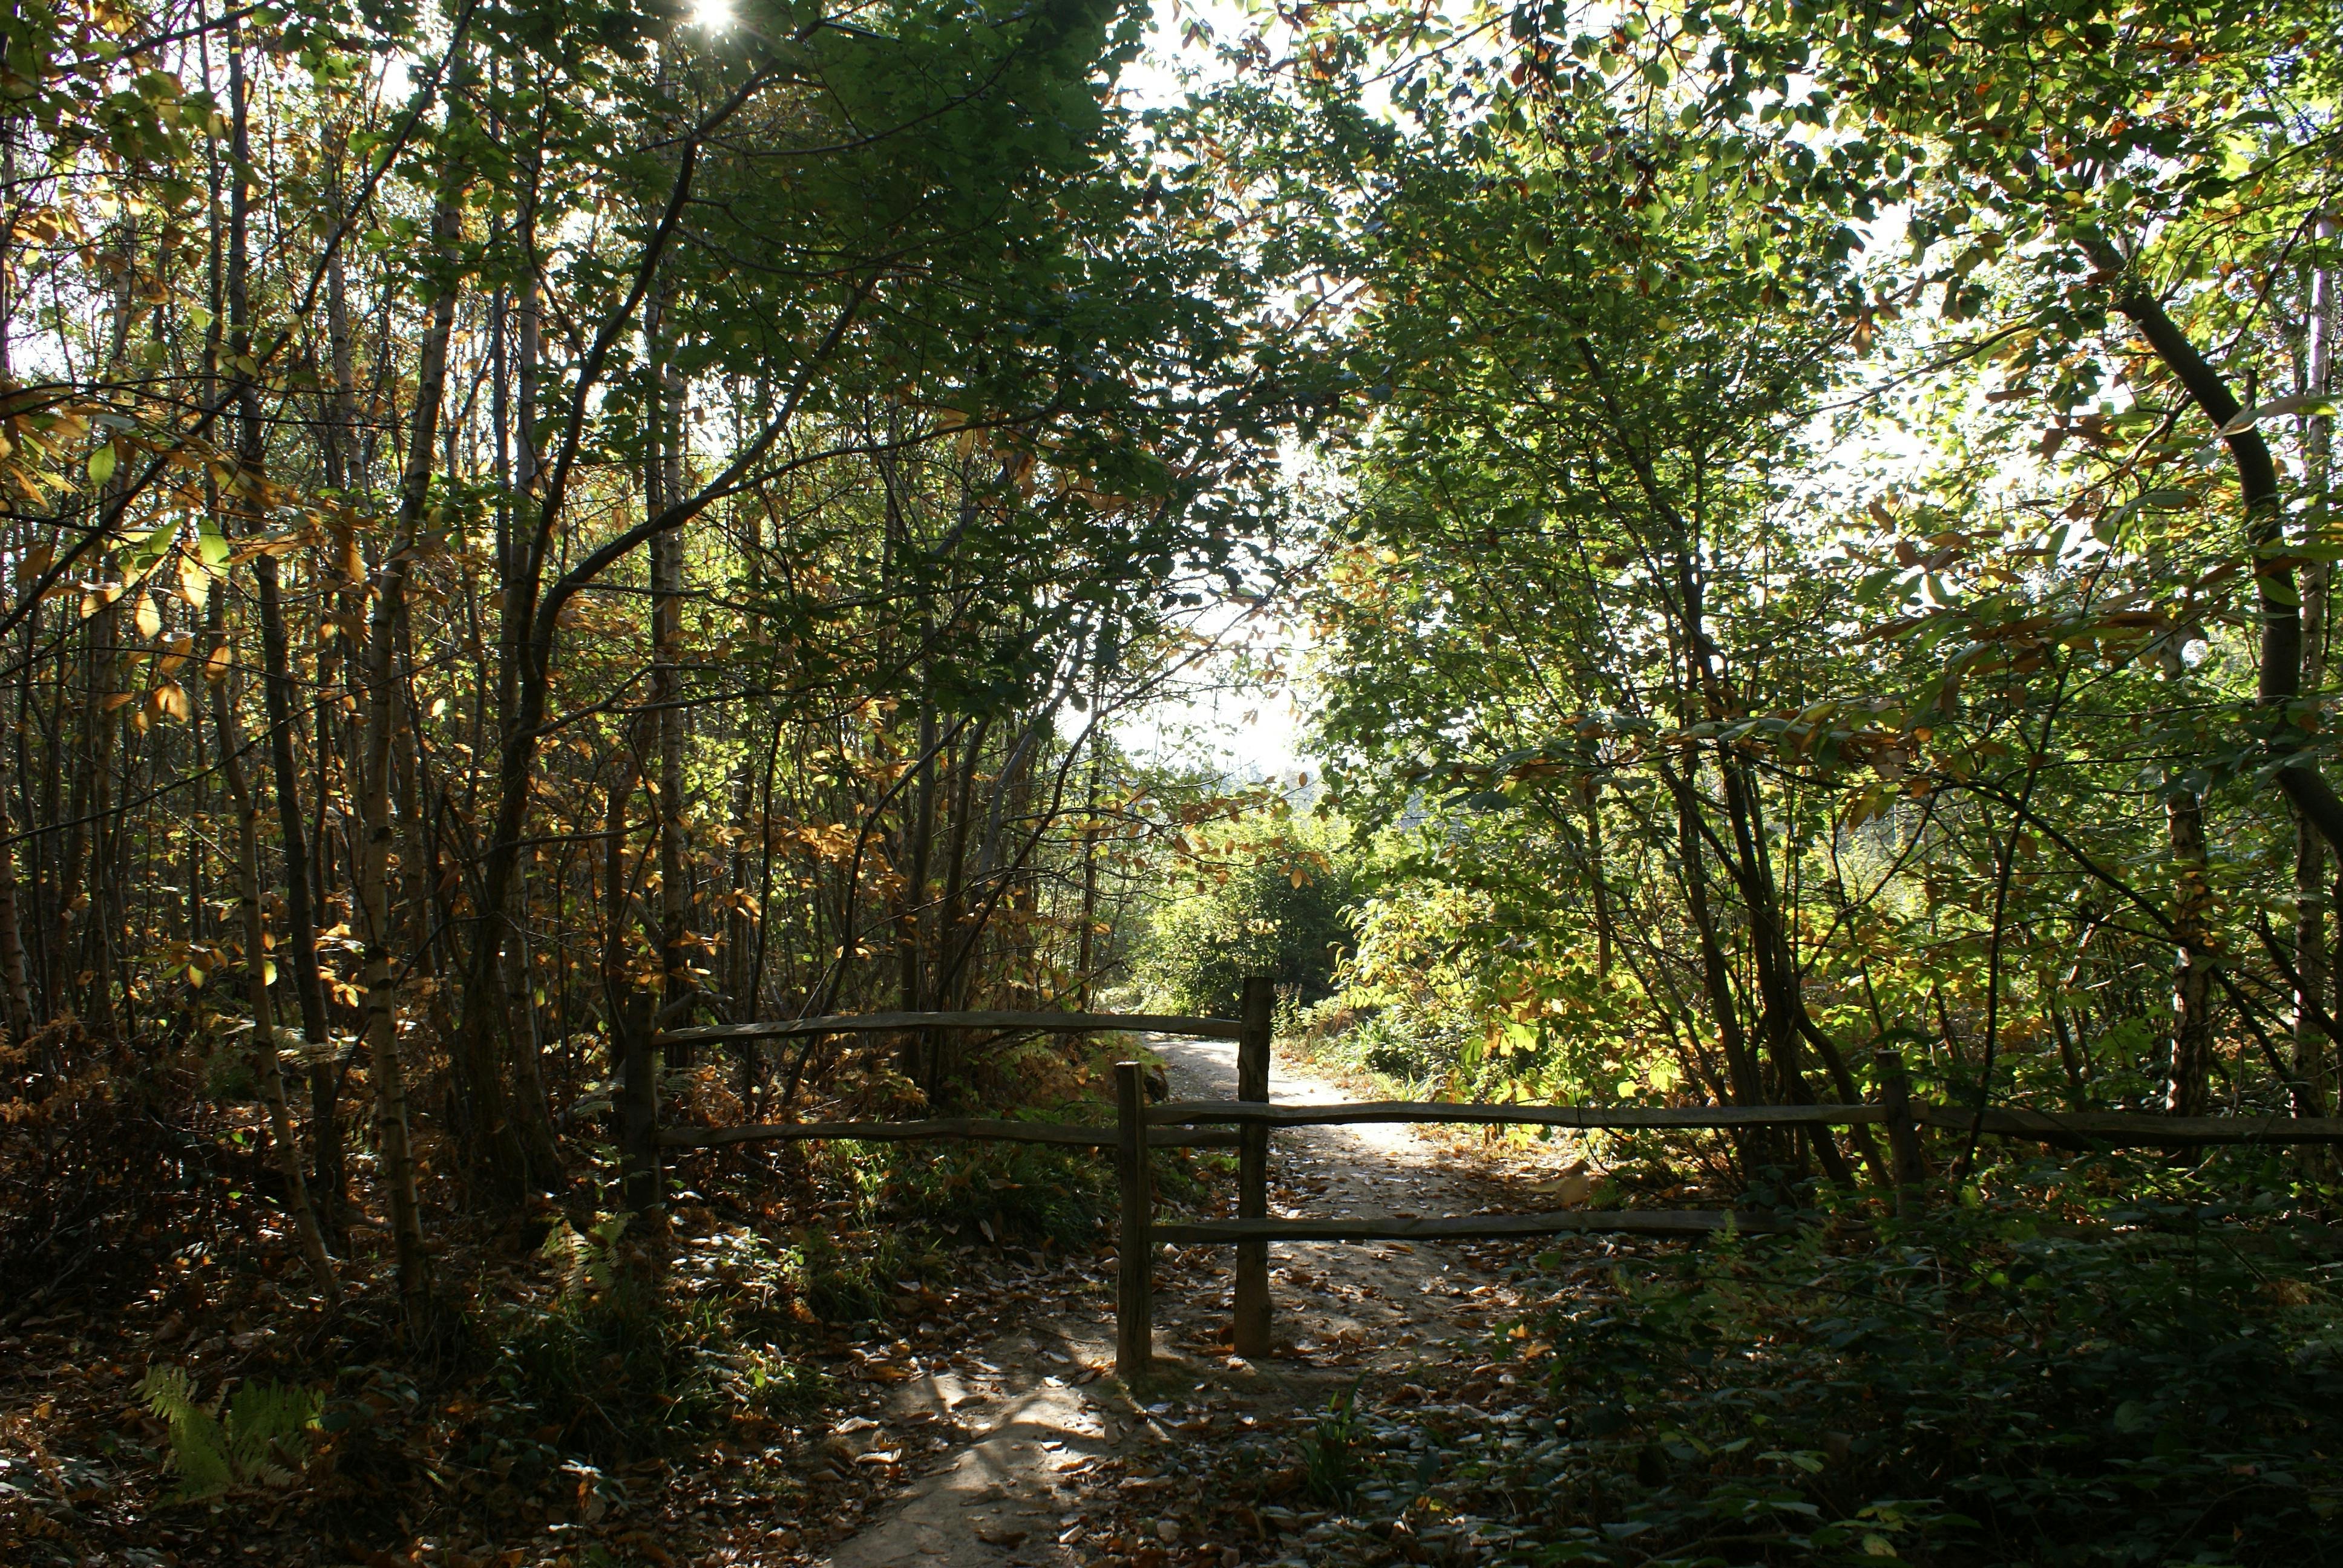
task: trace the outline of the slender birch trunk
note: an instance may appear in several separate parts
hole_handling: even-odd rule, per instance
[[[235,826],[236,866],[248,1002],[253,1016],[252,1050],[256,1082],[269,1119],[273,1154],[286,1189],[287,1208],[307,1267],[329,1305],[339,1299],[338,1283],[317,1214],[310,1202],[301,1147],[287,1100],[272,1006],[268,951],[258,848],[259,808],[242,762],[244,744],[236,717],[232,678],[222,665],[222,678],[210,682],[209,701],[221,755],[221,771],[231,798]],[[226,644],[219,596],[212,598],[211,639],[216,647]]]
[[[655,718],[657,738],[656,800],[662,1020],[679,1024],[690,990],[683,768],[684,734],[679,658],[684,540],[679,529],[654,535],[648,546],[652,604],[649,700]],[[685,475],[681,449],[684,387],[669,351],[667,309],[671,286],[663,276],[646,302],[645,338],[653,360],[654,394],[646,419],[652,435],[645,477],[647,515],[656,515],[683,497]],[[691,1066],[691,1050],[687,1044],[668,1047],[667,1067],[676,1070]]]
[[[2314,1019],[2327,989],[2328,949],[2328,858],[2326,841],[2298,808],[2296,812],[2295,911],[2295,960],[2297,968],[2292,1070],[2301,1085],[2298,1107],[2307,1114],[2324,1115],[2333,1098],[2335,1046]],[[2322,266],[2314,271],[2311,286],[2304,370],[2305,391],[2315,397],[2334,391],[2333,339],[2343,320],[2333,269]],[[2301,589],[2306,690],[2322,694],[2327,676],[2331,564],[2314,549],[2303,568]],[[2304,422],[2305,487],[2313,503],[2313,516],[2324,516],[2331,480],[2333,416],[2319,411]],[[2332,1168],[2330,1151],[2306,1151],[2314,1168]],[[2322,237],[2332,237],[2336,220],[2328,217],[2319,224]]]

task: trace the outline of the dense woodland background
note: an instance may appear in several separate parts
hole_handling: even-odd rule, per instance
[[[819,5],[106,4],[23,5],[0,20],[0,1327],[69,1312],[226,1310],[220,1269],[282,1281],[276,1312],[376,1324],[357,1354],[471,1377],[493,1332],[461,1270],[554,1239],[572,1328],[617,1257],[613,1100],[625,1050],[667,1028],[889,1009],[1229,1007],[1242,975],[1275,973],[1289,1040],[1398,1091],[1478,1099],[1763,1104],[1873,1099],[1891,1046],[1924,1096],[1962,1104],[2332,1117],[2343,1056],[2343,799],[2336,795],[2332,487],[2343,184],[2335,15],[2305,0],[1985,0],[1947,10],[1819,0],[1166,12],[1089,0]],[[663,1115],[713,1122],[976,1103],[1018,1111],[1091,1094],[1092,1048],[970,1053],[921,1035],[664,1049]],[[1028,1211],[983,1168],[873,1167],[845,1152],[686,1161],[676,1180],[758,1209],[805,1301],[880,1313],[904,1252],[807,1262],[838,1191],[1058,1238],[1093,1237],[1101,1184],[1060,1171]],[[1817,1132],[1598,1149],[1727,1202],[1860,1205],[1891,1179],[1869,1137]],[[2323,1219],[2338,1174],[2318,1144],[2107,1179],[2194,1214]],[[1192,721],[1199,691],[1290,687],[1303,702],[1310,778],[1238,774],[1139,740]],[[1946,1134],[1932,1161],[1973,1203],[2043,1191],[2016,1151]],[[2332,1323],[2324,1264],[2269,1298]]]

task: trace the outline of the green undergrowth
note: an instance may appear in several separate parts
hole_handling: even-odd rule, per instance
[[[183,1368],[159,1362],[152,1366],[139,1387],[140,1399],[169,1432],[169,1464],[181,1483],[168,1501],[187,1502],[211,1498],[237,1486],[285,1486],[303,1462],[310,1430],[317,1426],[324,1401],[311,1390],[249,1379],[236,1388],[231,1400],[224,1389],[210,1402],[198,1402],[194,1382]]]
[[[2343,1251],[2325,1226],[2266,1199],[2230,1202],[2201,1182],[2145,1162],[2093,1161],[1992,1171],[1982,1190],[1907,1220],[1854,1214],[1792,1238],[1725,1236],[1697,1246],[1559,1247],[1514,1272],[1509,1310],[1484,1347],[1346,1391],[1266,1442],[1239,1443],[1217,1458],[1204,1491],[1245,1503],[1273,1529],[1302,1531],[1302,1561],[1647,1565],[1924,1564],[1930,1568],[2149,1568],[2343,1563]]]
[[[860,1334],[919,1313],[935,1286],[950,1283],[956,1249],[1081,1250],[1103,1238],[1117,1203],[1111,1156],[1101,1151],[1024,1144],[836,1142],[817,1146],[791,1194],[736,1192],[723,1204],[679,1207],[663,1271],[650,1266],[641,1243],[618,1219],[553,1229],[541,1254],[554,1287],[548,1296],[508,1306],[485,1326],[506,1433],[526,1433],[518,1463],[545,1467],[576,1454],[606,1464],[682,1449],[746,1412],[788,1422],[830,1397],[815,1359],[837,1334]],[[1191,1159],[1167,1151],[1157,1157],[1159,1190],[1168,1201],[1200,1190]],[[1049,1120],[1095,1120],[1097,1105],[1080,1102],[1046,1112]]]
[[[968,1249],[1079,1251],[1104,1241],[1118,1204],[1111,1151],[1028,1144],[836,1141],[806,1147],[792,1166],[709,1163],[676,1171],[680,1192],[669,1234],[656,1245],[616,1219],[557,1224],[542,1247],[548,1291],[484,1315],[478,1336],[493,1362],[492,1421],[482,1459],[533,1472],[578,1460],[604,1466],[685,1450],[746,1415],[799,1426],[835,1394],[818,1368],[839,1342],[892,1332],[891,1324],[916,1320],[951,1287]],[[1021,1056],[1016,1083],[970,1086],[987,1114],[1091,1123],[1109,1116],[1101,1096],[1117,1049],[1081,1047]],[[1202,1190],[1190,1155],[1164,1151],[1156,1160],[1161,1197],[1175,1202]]]
[[[837,1228],[807,1230],[797,1242],[799,1288],[817,1316],[840,1322],[886,1317],[901,1279],[945,1271],[942,1248],[969,1244],[1042,1251],[1079,1251],[1104,1241],[1119,1203],[1110,1151],[1027,1144],[839,1144],[830,1146],[824,1158],[845,1173],[858,1198],[840,1208]],[[1169,1206],[1192,1202],[1204,1192],[1203,1166],[1190,1151],[1157,1151],[1153,1165],[1156,1201]]]
[[[1951,1564],[2313,1563],[2343,1561],[2332,1527],[2343,1499],[2343,1340],[2332,1240],[2263,1202],[2241,1209],[2180,1189],[2147,1200],[2117,1195],[2160,1181],[2149,1167],[2097,1164],[2006,1171],[1985,1192],[1909,1221],[1879,1221],[1875,1234],[1725,1242],[1595,1278],[1551,1276],[1550,1304],[1523,1326],[1542,1348],[1558,1420],[1491,1481],[1534,1487],[1544,1514],[1521,1560],[1543,1563],[1914,1562]]]
[[[627,1241],[625,1215],[578,1231],[565,1223],[549,1235],[542,1253],[556,1270],[557,1288],[551,1301],[510,1306],[498,1321],[491,1345],[503,1426],[530,1433],[520,1458],[550,1464],[558,1454],[612,1462],[672,1451],[740,1412],[782,1416],[818,1404],[825,1393],[822,1376],[799,1355],[788,1303],[796,1300],[802,1261],[743,1229],[700,1238],[680,1235],[674,1262],[664,1275]]]
[[[826,1145],[820,1158],[821,1185],[853,1200],[842,1208],[856,1234],[912,1250],[965,1241],[1007,1247],[1077,1249],[1101,1241],[1113,1221],[1119,1203],[1112,1151],[1048,1144],[945,1141],[925,1143],[841,1141]],[[1107,1127],[1112,1122],[1112,1062],[1128,1055],[1146,1056],[1125,1036],[1107,1044],[1030,1048],[1009,1058],[1016,1076],[984,1085],[985,1114],[1019,1120]],[[1202,1191],[1197,1158],[1192,1151],[1156,1151],[1152,1165],[1158,1202],[1190,1202]]]
[[[1103,1151],[1035,1144],[863,1145],[870,1219],[936,1235],[1001,1244],[1076,1246],[1091,1240],[1114,1213],[1117,1201],[1111,1157]]]

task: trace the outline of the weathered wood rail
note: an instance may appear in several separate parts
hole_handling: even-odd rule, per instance
[[[1477,1240],[1567,1233],[1608,1232],[1660,1235],[1709,1234],[1731,1228],[1745,1232],[1785,1232],[1795,1228],[1790,1222],[1767,1216],[1703,1211],[1561,1211],[1545,1212],[1441,1218],[1364,1216],[1292,1220],[1261,1219],[1152,1223],[1149,1234],[1157,1241],[1172,1243],[1425,1240]]]
[[[971,1118],[946,1118],[890,1122],[823,1121],[747,1124],[723,1128],[660,1129],[657,1139],[660,1148],[713,1148],[750,1141],[840,1140],[882,1141],[962,1140],[1045,1144],[1107,1150],[1120,1147],[1120,1135],[1114,1127]],[[1152,1128],[1147,1133],[1148,1147],[1237,1147],[1242,1142],[1242,1132]]]
[[[1881,1103],[1754,1106],[1544,1106],[1435,1101],[1375,1101],[1318,1105],[1270,1104],[1272,985],[1257,978],[1244,982],[1240,1019],[1178,1015],[997,1011],[952,1013],[889,1012],[635,1033],[622,1075],[621,1134],[629,1207],[650,1208],[660,1202],[659,1151],[713,1148],[754,1141],[965,1140],[1038,1143],[1113,1151],[1119,1188],[1117,1372],[1130,1382],[1145,1377],[1151,1362],[1152,1266],[1158,1244],[1232,1244],[1237,1248],[1232,1347],[1242,1356],[1265,1356],[1272,1343],[1267,1246],[1273,1241],[1454,1241],[1601,1232],[1668,1236],[1787,1231],[1795,1223],[1774,1215],[1719,1211],[1574,1211],[1426,1218],[1378,1216],[1271,1219],[1267,1203],[1267,1141],[1272,1129],[1387,1123],[1554,1127],[1582,1130],[1714,1130],[1881,1125],[1889,1136],[1896,1185],[1908,1194],[1926,1179],[1919,1130],[1925,1127],[2039,1141],[2070,1147],[2343,1143],[2343,1118],[2177,1117],[2146,1113],[1967,1108],[1913,1101],[1895,1052],[1880,1051]],[[1237,1042],[1238,1098],[1149,1105],[1140,1063],[1118,1062],[1112,1126],[978,1118],[765,1123],[726,1128],[657,1127],[651,1045],[924,1030],[1033,1033],[1144,1032]],[[1234,1147],[1240,1153],[1235,1219],[1156,1221],[1149,1151],[1182,1147]]]
[[[896,1032],[929,1029],[1033,1033],[1147,1032],[1201,1039],[1240,1040],[1243,1026],[1242,1020],[1174,1014],[1112,1014],[1054,1011],[984,1011],[942,1012],[900,1011],[854,1015],[826,1015],[797,1020],[698,1027],[661,1031],[659,1043],[714,1042],[822,1034]]]
[[[1896,1120],[1887,1106],[1869,1104],[1668,1107],[1557,1107],[1430,1101],[1369,1101],[1326,1105],[1244,1105],[1195,1101],[1154,1106],[1145,1115],[1150,1124],[1216,1123],[1293,1127],[1396,1122],[1545,1126],[1581,1129],[1644,1130],[1876,1125]],[[1979,1121],[1983,1131],[2001,1136],[2081,1140],[2118,1145],[2290,1144],[2343,1141],[2343,1118],[2248,1117],[2187,1117],[2128,1112],[2058,1112],[2017,1109],[1969,1110],[1952,1105],[1912,1103],[1907,1115],[1915,1124],[1964,1131]]]
[[[654,1030],[639,1017],[627,1023],[617,1100],[625,1206],[636,1211],[650,1211],[664,1204],[663,1151],[713,1148],[749,1142],[830,1140],[888,1141],[958,1139],[1114,1149],[1119,1136],[1111,1127],[978,1118],[948,1118],[892,1121],[775,1122],[722,1128],[662,1127],[659,1122],[657,1060],[661,1048],[830,1034],[904,1033],[932,1030],[999,1034],[1144,1032],[1213,1040],[1240,1040],[1246,1025],[1240,1020],[1178,1014],[986,1010],[955,1012],[891,1011]],[[1148,1134],[1149,1147],[1235,1147],[1247,1136],[1240,1130],[1198,1131],[1168,1127]]]

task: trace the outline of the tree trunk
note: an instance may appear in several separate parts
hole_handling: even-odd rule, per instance
[[[482,1191],[493,1204],[516,1205],[533,1179],[547,1185],[558,1182],[558,1170],[546,1170],[515,1121],[513,1098],[507,1091],[498,1042],[510,1031],[498,1024],[505,1000],[502,959],[510,901],[522,879],[517,873],[520,831],[501,820],[484,895],[475,906],[474,936],[450,1054],[473,1144],[467,1151]],[[399,536],[411,552],[427,504],[430,476],[442,433],[441,414],[458,287],[451,278],[435,299],[418,357],[417,387],[401,483]],[[463,235],[464,169],[444,166],[431,219],[434,246],[444,266],[456,266]],[[379,650],[385,765],[403,699],[394,678],[395,652],[387,644]],[[450,114],[467,113],[474,75],[468,48],[459,48],[450,65],[447,92]],[[516,713],[510,721],[517,729],[536,724],[538,716]],[[540,1106],[522,1111],[532,1121],[545,1114]]]
[[[753,782],[753,755],[744,735],[734,736],[739,751],[728,781],[728,845],[724,882],[726,893],[723,947],[723,990],[728,1000],[727,1021],[746,1022],[754,1020],[753,982],[749,979],[754,936],[748,903],[749,860],[746,849]],[[761,1080],[761,1048],[757,1040],[740,1040],[736,1049],[737,1094],[744,1107],[751,1105]]]
[[[410,1334],[428,1335],[433,1328],[432,1282],[422,1233],[394,985],[402,949],[389,894],[389,860],[398,829],[391,809],[392,752],[406,704],[397,658],[406,620],[407,582],[427,505],[455,313],[455,285],[447,283],[436,295],[419,345],[417,387],[393,535],[377,567],[364,658],[364,729],[355,794],[360,829],[357,869],[364,951],[365,1037],[376,1090],[378,1151],[397,1258],[399,1292]],[[479,1085],[477,1061],[465,1064],[459,1052],[459,1069],[473,1068],[474,1110],[494,1134],[504,1127],[494,1067]],[[434,234],[443,256],[452,254],[461,224],[452,189],[447,189],[434,211]],[[485,1151],[491,1172],[518,1172],[518,1160],[492,1144]]]
[[[116,879],[114,779],[116,740],[120,720],[109,701],[122,682],[121,601],[108,602],[87,620],[89,684],[85,691],[84,739],[86,747],[87,838],[77,819],[67,874],[89,876],[78,925],[81,972],[71,979],[84,987],[84,1010],[89,1028],[101,1037],[112,1037],[116,1029],[112,986],[114,961],[112,911]],[[106,363],[118,370],[124,366],[136,278],[135,220],[126,213],[112,301],[112,326]],[[100,516],[113,510],[129,475],[119,467],[101,488]],[[113,578],[118,564],[109,551],[100,558],[99,577]]]
[[[648,998],[628,971],[626,946],[633,893],[626,870],[626,810],[643,772],[639,762],[652,725],[647,715],[638,715],[623,731],[605,809],[601,971],[609,1077],[617,1086],[613,1119],[622,1160],[621,1201],[628,1212],[649,1215],[658,1209],[660,1193],[655,1131],[658,1109],[658,1086],[649,1040],[652,1012]]]
[[[33,1004],[19,920],[15,838],[7,808],[5,779],[0,776],[0,1002],[5,1002],[6,1026],[10,1041],[21,1042],[34,1028]]]
[[[1094,948],[1099,888],[1097,856],[1098,827],[1103,781],[1105,737],[1093,729],[1085,789],[1085,804],[1080,838],[1081,870],[1081,898],[1076,962],[1076,1010],[1086,1012],[1092,1008],[1096,963]],[[1100,683],[1093,681],[1092,712],[1096,713],[1101,693]]]
[[[2241,409],[2222,376],[2206,361],[2154,297],[2133,286],[2117,294],[2117,310],[2131,319],[2227,445],[2237,475],[2255,579],[2261,631],[2257,693],[2272,726],[2273,746],[2282,753],[2302,746],[2303,733],[2287,712],[2301,696],[2304,646],[2300,596],[2284,537],[2284,507],[2275,462],[2257,426],[2236,419]],[[2296,756],[2274,770],[2281,792],[2333,849],[2343,852],[2343,800],[2324,779],[2315,760]],[[2109,247],[2097,246],[2092,254],[2103,267],[2125,273],[2123,258]]]
[[[1745,1034],[1729,970],[1708,898],[1705,858],[1695,816],[1699,808],[1691,781],[1664,763],[1660,771],[1676,806],[1678,858],[1687,908],[1699,945],[1703,984],[1726,1065],[1726,1071],[1735,1103],[1749,1107],[1766,1102],[1760,1075]],[[1780,1150],[1769,1131],[1755,1128],[1735,1135],[1745,1168],[1779,1163]]]
[[[683,769],[684,736],[680,671],[680,623],[685,542],[680,529],[654,535],[648,545],[652,608],[649,700],[657,722],[656,826],[659,890],[660,1020],[669,1027],[682,1023],[692,982],[689,963]],[[647,515],[657,515],[682,498],[685,475],[682,451],[684,387],[669,357],[665,318],[669,286],[662,278],[647,301],[645,336],[653,357],[654,392],[646,422],[653,434],[645,477]],[[687,1042],[666,1047],[666,1068],[683,1070],[692,1065],[692,1050]]]
[[[329,1037],[316,944],[316,925],[311,900],[312,877],[295,749],[294,690],[282,604],[278,559],[264,552],[254,562],[263,656],[263,689],[283,866],[287,923],[284,956],[290,962],[313,1080],[323,1074]],[[229,320],[229,377],[238,412],[236,494],[257,532],[268,503],[264,427],[258,391],[246,369],[253,348],[249,276],[249,147],[247,100],[240,33],[232,25],[227,35],[231,116],[228,253],[226,282]],[[331,1090],[320,1098],[313,1087],[312,1145],[322,1222],[328,1232],[338,1237],[342,1181],[338,1119]]]
[[[1579,774],[1576,792],[1587,843],[1586,859],[1597,938],[1597,977],[1607,977],[1613,964],[1614,942],[1613,920],[1605,868],[1604,835],[1600,800],[1600,780],[1591,769]]]
[[[287,1101],[270,997],[268,947],[262,901],[257,839],[259,810],[241,760],[242,743],[228,678],[211,684],[210,704],[222,755],[221,769],[233,802],[239,901],[243,930],[243,955],[249,1004],[253,1014],[252,1060],[257,1088],[269,1119],[273,1154],[286,1189],[286,1206],[309,1271],[329,1304],[338,1299],[338,1285],[321,1228],[309,1200],[301,1149]],[[218,598],[213,599],[214,642],[223,640]]]
[[[393,653],[413,543],[412,533],[403,529],[393,540],[378,569],[366,657],[367,680],[366,721],[354,799],[360,829],[356,867],[363,956],[363,1031],[375,1089],[378,1160],[396,1253],[399,1291],[409,1333],[427,1333],[432,1315],[429,1262],[422,1237],[395,990],[398,933],[389,895],[389,859],[397,830],[390,809],[391,751],[397,726],[397,697]]]
[[[2179,790],[2167,797],[2166,803],[2168,843],[2176,871],[2174,929],[2176,947],[2173,990],[2173,1038],[2165,1093],[2166,1111],[2176,1115],[2201,1115],[2205,1107],[2211,1057],[2211,1002],[2217,958],[2210,935],[2211,895],[2207,871],[2205,828],[2201,801],[2194,792]]]
[[[33,1028],[34,1014],[20,924],[16,848],[8,809],[5,774],[0,774],[0,1005],[4,1005],[9,1042],[21,1043]],[[0,390],[15,387],[9,347],[15,308],[11,269],[0,266]],[[13,124],[0,128],[0,188],[15,188],[15,129]],[[31,659],[26,659],[17,717],[17,777],[28,778],[23,767],[23,728],[30,719],[29,704]]]
[[[2325,843],[2305,813],[2296,809],[2295,944],[2298,981],[2293,1032],[2293,1070],[2299,1083],[2298,1113],[2324,1116],[2332,1100],[2334,1046],[2315,1020],[2325,994],[2328,977],[2328,859]],[[2333,270],[2323,266],[2313,272],[2303,389],[2315,397],[2333,392],[2333,337],[2343,322]],[[2331,562],[2314,558],[2306,563],[2302,582],[2305,684],[2313,693],[2323,692],[2327,674]],[[2303,436],[2306,487],[2317,516],[2326,515],[2331,481],[2332,417],[2319,412],[2306,421]],[[2316,1171],[2332,1169],[2331,1151],[2308,1150],[2308,1163]],[[2330,218],[2320,223],[2322,237],[2331,237],[2337,225]]]

